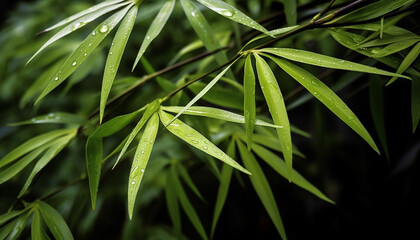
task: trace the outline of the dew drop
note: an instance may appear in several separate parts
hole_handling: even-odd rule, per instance
[[[228,10],[223,10],[219,12],[224,16],[228,17],[232,17],[233,16],[233,12]]]
[[[60,77],[55,77],[54,81],[55,80],[56,82],[59,78]]]
[[[198,144],[198,141],[194,140],[192,140],[192,143],[197,144]]]
[[[87,56],[87,53],[84,53],[84,56]]]
[[[144,154],[146,152],[143,150],[142,149],[141,154]]]
[[[207,146],[203,146],[203,149],[206,150],[209,148]]]
[[[93,30],[92,35],[95,36],[96,34],[95,30],[94,32]]]
[[[114,52],[110,52],[110,55],[114,54],[112,53]]]
[[[320,87],[320,84],[317,82],[313,80],[312,79],[311,84],[317,87]]]
[[[150,38],[150,36],[148,36],[145,38],[149,40]]]
[[[106,33],[109,29],[110,28],[106,25],[102,25],[99,31],[102,33]]]
[[[134,185],[135,183],[135,181],[132,181],[131,184]]]
[[[195,16],[196,14],[196,12],[194,11],[190,13],[192,14],[190,15]]]
[[[141,172],[144,173],[145,171],[145,169],[141,169]]]
[[[77,62],[75,60],[72,64],[72,66],[76,66]]]

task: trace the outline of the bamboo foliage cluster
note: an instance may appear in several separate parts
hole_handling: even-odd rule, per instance
[[[83,41],[79,43],[65,60],[59,62],[49,71],[47,83],[41,85],[36,82],[28,90],[27,103],[37,95],[36,104],[40,104],[82,66],[112,31],[116,29],[105,63],[98,109],[89,119],[66,113],[56,113],[36,117],[13,125],[49,123],[65,124],[69,127],[48,132],[26,141],[0,160],[0,184],[12,179],[34,161],[34,167],[18,196],[21,200],[28,192],[35,176],[72,142],[82,143],[81,137],[86,136],[85,152],[87,174],[92,210],[96,208],[100,183],[104,173],[103,166],[114,159],[112,170],[125,158],[132,159],[127,185],[128,216],[131,220],[136,214],[136,199],[142,197],[142,187],[150,172],[150,179],[159,172],[164,174],[164,190],[169,215],[176,233],[181,235],[180,205],[202,239],[212,238],[228,194],[232,175],[236,172],[247,176],[282,239],[287,237],[274,195],[258,159],[262,160],[281,176],[325,201],[335,203],[293,168],[293,160],[296,156],[305,157],[293,143],[293,135],[298,134],[308,138],[308,134],[297,128],[289,121],[288,112],[280,82],[288,80],[278,78],[275,73],[282,71],[306,90],[356,133],[379,154],[381,148],[387,153],[385,136],[379,136],[381,145],[377,146],[367,129],[343,100],[335,93],[336,87],[330,87],[307,69],[306,65],[339,70],[358,72],[389,77],[388,85],[400,78],[413,80],[413,132],[420,120],[419,91],[420,74],[413,64],[420,53],[420,36],[396,25],[399,21],[415,12],[415,0],[384,0],[361,5],[342,2],[339,8],[333,2],[323,4],[323,10],[307,22],[298,25],[296,0],[283,0],[288,25],[269,30],[235,6],[233,1],[211,0],[169,0],[160,2],[160,9],[147,30],[131,69],[135,70],[140,63],[149,73],[148,77],[132,82],[130,86],[122,90],[115,91],[117,74],[130,36],[134,30],[138,11],[148,0],[108,0],[80,12],[46,29],[42,32],[56,31],[27,62],[39,61],[41,52],[68,35],[106,16]],[[177,60],[192,51],[204,46],[207,52],[200,68],[192,79],[185,77],[176,84],[160,76],[167,71],[156,72],[144,57],[149,47],[164,29],[177,7],[181,7],[198,40],[183,47],[169,63],[168,70],[181,69],[187,64]],[[154,156],[154,147],[165,132],[169,132],[190,146],[191,151],[199,151],[210,170],[220,181],[210,235],[205,229],[185,190],[185,185],[200,199],[205,201],[190,175],[183,159],[162,160],[158,163],[148,163]],[[60,214],[41,199],[24,205],[20,210],[13,209],[0,216],[0,238],[16,239],[32,215],[32,239],[49,239],[42,222],[56,239],[73,239],[72,234]],[[322,28],[344,47],[390,66],[395,72],[387,71],[371,66],[300,49],[275,46],[277,42],[313,28]],[[154,79],[168,90],[166,95],[159,94],[133,112],[118,116],[107,112],[109,105]],[[212,11],[229,20],[246,27],[255,34],[233,55],[225,52],[233,35],[216,33],[204,16],[207,11]],[[189,116],[196,116],[222,122],[227,130],[220,140],[193,128]],[[104,157],[104,140],[128,128],[133,124],[131,132]],[[221,81],[236,89],[230,97],[227,90],[218,86]],[[264,116],[256,102],[264,102],[270,112]],[[207,84],[198,81],[206,77],[212,78]],[[211,106],[199,106],[203,101],[211,103]],[[195,94],[190,100],[187,90]],[[250,6],[260,1],[248,1]],[[404,50],[408,53],[403,57],[399,56]]]

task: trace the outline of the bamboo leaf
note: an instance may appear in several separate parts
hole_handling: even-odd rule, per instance
[[[381,49],[377,50],[376,49],[372,50],[372,57],[379,58],[393,54],[403,50],[419,42],[419,39],[412,39],[408,40],[395,43],[393,43]]]
[[[138,110],[131,113],[119,116],[116,117],[104,123],[96,129],[94,133],[90,136],[93,137],[101,138],[106,137],[112,135],[117,132],[124,128],[126,126],[138,116],[144,109],[143,108]]]
[[[262,26],[245,14],[240,11],[234,7],[222,1],[218,0],[196,0],[207,7],[213,11],[233,21],[237,22],[246,26],[267,34],[269,34],[269,32]]]
[[[74,51],[68,58],[57,73],[52,78],[47,86],[38,98],[35,104],[45,97],[46,95],[58,86],[72,74],[87,58],[90,54],[102,41],[112,30],[121,20],[126,14],[128,10],[132,7],[132,3],[130,5],[121,10],[114,14],[99,25]]]
[[[42,170],[61,150],[65,147],[72,138],[76,135],[77,131],[75,128],[72,133],[69,134],[54,141],[56,143],[50,147],[35,165],[32,171],[26,181],[23,187],[18,196],[18,198],[21,198],[25,193],[29,187],[32,181],[36,174]]]
[[[18,239],[23,230],[24,230],[29,218],[30,214],[30,212],[27,213],[19,217],[12,222],[5,226],[4,233],[2,229],[2,231],[0,231],[0,239],[6,239],[6,235],[7,236],[7,240],[14,240]]]
[[[380,153],[376,145],[371,137],[362,124],[356,116],[340,98],[329,88],[321,81],[310,73],[303,69],[289,62],[282,59],[269,57],[293,78],[297,81],[328,108],[338,117],[351,128],[360,136],[378,153]]]
[[[146,168],[156,137],[159,126],[159,118],[157,113],[154,113],[150,118],[140,141],[137,148],[134,158],[130,173],[128,185],[128,208],[129,218],[132,219],[134,206],[137,194],[139,188],[144,174],[146,170]]]
[[[418,57],[420,53],[420,42],[418,43],[417,43],[407,55],[404,59],[401,64],[397,70],[396,74],[402,74]],[[398,77],[394,76],[386,85],[388,85],[394,82]]]
[[[252,144],[252,150],[277,172],[282,176],[287,179],[291,179],[293,183],[302,188],[313,194],[323,200],[330,203],[335,203],[327,197],[319,190],[309,182],[294,169],[290,173],[288,170],[286,165],[284,161],[275,154],[263,147],[257,144]]]
[[[212,224],[211,233],[211,238],[213,238],[214,232],[219,218],[225,203],[227,196],[230,184],[233,169],[230,165],[224,164],[222,168],[221,176],[220,179],[220,183],[217,196],[215,207]],[[229,145],[227,150],[227,154],[232,158],[235,158],[236,153],[235,152],[235,140],[234,142],[233,138]]]
[[[28,61],[26,64],[27,64],[33,60],[38,54],[50,45],[58,40],[71,33],[81,28],[92,21],[101,16],[105,14],[121,7],[128,4],[130,2],[126,2],[119,4],[115,5],[111,5],[90,13],[71,23],[66,26],[49,39]],[[44,31],[48,31],[48,28],[47,30]]]
[[[281,48],[266,48],[261,50],[262,52],[266,52],[277,56],[291,60],[317,66],[335,69],[363,72],[367,73],[383,75],[388,76],[394,76],[403,77],[409,79],[409,77],[404,76],[368,66],[344,60],[324,55],[302,50],[295,49]]]
[[[127,140],[118,157],[116,162],[113,167],[114,169],[122,157],[125,153],[131,143],[137,135],[147,121],[158,109],[162,100],[158,99],[149,104],[144,114],[133,130],[130,134]]]
[[[287,239],[285,231],[276,202],[271,189],[267,180],[264,173],[251,152],[248,152],[246,146],[239,141],[237,143],[241,157],[244,163],[247,168],[252,169],[253,175],[249,176],[252,184],[267,212],[274,224],[282,239]]]
[[[61,130],[57,130],[46,133],[33,138],[27,141],[15,149],[0,160],[0,168],[16,160],[20,157],[29,152],[55,139],[62,136],[70,133],[75,130],[71,129],[59,129]]]
[[[184,114],[197,116],[208,117],[227,121],[232,122],[245,124],[245,120],[244,116],[228,111],[220,109],[209,107],[197,106],[193,106],[184,111]],[[171,106],[162,106],[162,110],[174,113],[178,113],[182,111],[185,107]],[[255,124],[259,126],[271,127],[274,128],[282,128],[282,126],[278,126],[264,121],[256,118]]]
[[[196,212],[188,198],[182,186],[178,176],[175,168],[173,164],[170,170],[170,178],[173,183],[175,190],[177,194],[182,207],[193,225],[202,238],[207,240],[208,238],[200,220]]]
[[[247,174],[251,173],[248,171],[227,155],[221,150],[207,139],[198,132],[178,119],[172,122],[173,116],[160,110],[159,115],[162,122],[165,125],[169,131],[189,144],[211,156],[212,156]]]
[[[287,24],[291,26],[296,25],[297,21],[297,11],[296,0],[283,0],[284,10],[284,12],[286,16]]]
[[[41,240],[45,238],[44,237],[42,227],[42,222],[40,213],[38,209],[35,209],[33,215],[31,227],[31,235],[32,239],[37,239]]]
[[[81,125],[86,122],[80,117],[76,115],[62,112],[58,112],[56,113],[50,113],[48,114],[35,117],[28,120],[9,124],[7,125],[12,126],[18,126],[30,124],[43,124],[47,123],[64,124],[70,124]]]
[[[420,119],[420,78],[418,77],[413,77],[412,86],[412,97],[411,95],[412,100],[411,104],[412,112],[412,118],[413,130],[413,134],[416,130]]]
[[[123,54],[128,40],[135,22],[138,7],[134,7],[129,10],[127,14],[122,21],[121,24],[116,33],[110,49],[108,55],[105,67],[102,86],[100,102],[100,123],[102,123],[104,112],[109,94],[111,90],[116,74],[120,64],[121,60]]]
[[[188,173],[188,172],[182,164],[177,164],[178,171],[180,175],[184,181],[190,188],[201,200],[205,201],[203,197],[194,183]]]
[[[285,159],[287,165],[290,170],[292,169],[292,143],[291,138],[290,125],[287,113],[282,94],[276,79],[268,64],[259,55],[255,54],[254,55],[256,59],[257,72],[259,81],[268,106],[274,123],[275,124],[284,127],[276,129],[280,140],[283,155]]]
[[[171,177],[170,171],[167,175],[165,187],[165,194],[168,211],[175,230],[178,233],[182,232],[181,231],[181,220],[179,206],[178,202],[177,195],[173,181]]]
[[[74,239],[71,232],[66,223],[62,217],[59,212],[58,212],[52,207],[46,203],[42,201],[37,201],[38,207],[39,210],[43,218],[49,229],[55,238],[55,239],[60,240],[70,240]]]
[[[159,34],[165,25],[171,14],[175,5],[175,0],[168,0],[161,8],[158,14],[150,25],[139,51],[134,64],[132,68],[133,71],[146,50],[150,44]]]
[[[247,145],[249,151],[252,144],[252,139],[254,128],[256,121],[256,117],[255,94],[255,74],[253,68],[250,53],[245,60],[244,73],[244,80],[243,82],[245,91],[244,92],[244,110],[245,124],[247,139]]]
[[[408,33],[399,35],[391,36],[387,36],[383,38],[375,39],[365,43],[361,44],[360,47],[365,47],[365,48],[369,47],[373,47],[387,45],[394,43],[415,39],[419,40],[420,38],[420,37],[412,33]]]
[[[216,85],[211,88],[202,98],[202,100],[206,101],[213,104],[224,107],[243,111],[243,93],[239,91],[224,87],[220,87]],[[195,94],[197,94],[206,87],[206,84],[201,82],[196,82],[187,87]]]
[[[10,212],[5,213],[1,215],[0,216],[0,226],[1,226],[7,222],[13,219],[27,211],[26,207],[25,209],[12,211]]]

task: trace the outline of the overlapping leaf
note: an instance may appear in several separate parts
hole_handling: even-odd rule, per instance
[[[407,55],[404,59],[401,64],[397,70],[396,74],[402,74],[418,57],[420,53],[420,43],[417,43]],[[388,85],[394,82],[394,81],[399,77],[395,76],[386,84]]]
[[[252,139],[254,128],[255,123],[256,125],[256,117],[255,94],[255,74],[253,68],[251,59],[251,55],[248,55],[245,61],[244,70],[244,79],[243,83],[245,91],[244,92],[244,114],[246,131],[247,139],[247,144],[249,151],[252,144]]]
[[[55,239],[60,240],[70,240],[74,239],[71,232],[66,223],[62,217],[59,212],[58,212],[52,207],[46,203],[42,201],[37,201],[38,207],[39,210],[44,220]]]

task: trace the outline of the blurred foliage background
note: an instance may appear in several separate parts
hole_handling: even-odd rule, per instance
[[[420,165],[419,161],[420,139],[418,132],[413,134],[411,122],[411,82],[402,79],[383,89],[384,118],[389,154],[378,155],[350,129],[321,104],[313,99],[289,111],[290,122],[313,135],[310,139],[295,135],[292,141],[307,158],[295,158],[294,167],[337,204],[330,204],[291,184],[266,165],[262,165],[275,196],[289,239],[388,239],[392,238],[403,239],[417,233],[419,209]],[[86,118],[98,107],[103,68],[112,38],[107,38],[69,80],[34,108],[33,103],[39,92],[28,93],[32,85],[45,85],[52,71],[94,27],[89,26],[55,43],[32,62],[25,66],[26,62],[51,35],[47,34],[35,35],[41,30],[64,18],[93,5],[98,1],[35,0],[31,1],[1,1],[0,64],[0,158],[33,136],[61,127],[53,124],[44,124],[13,127],[7,124],[54,112],[67,112]],[[147,180],[141,189],[143,195],[137,202],[136,216],[131,222],[126,215],[126,186],[130,163],[126,160],[112,172],[107,172],[101,183],[96,211],[92,213],[87,181],[81,181],[50,197],[51,192],[86,174],[84,148],[85,138],[82,136],[72,143],[39,174],[24,201],[30,202],[44,196],[63,216],[76,239],[176,239],[180,237],[174,234],[163,194],[164,182],[159,173]],[[226,202],[214,238],[219,239],[278,239],[279,235],[247,179],[234,175]],[[187,192],[204,225],[210,227],[215,198],[219,184],[205,164],[192,165],[187,163],[198,156],[185,144],[164,133],[160,137],[153,151],[151,162],[184,160],[191,176],[204,198],[204,203],[190,191]],[[369,95],[369,78],[386,78],[336,70],[326,75],[327,69],[311,67],[311,72],[326,76],[322,80],[330,85],[344,79],[351,83],[337,92],[362,121],[377,143],[379,142],[372,119]],[[164,68],[180,49],[197,38],[177,4],[168,24],[144,55],[156,70]],[[145,1],[141,7],[117,76],[114,95],[147,73],[143,65],[131,73],[131,67],[146,31],[161,5],[162,1]],[[371,65],[373,60],[340,46],[323,28],[304,32],[284,41],[279,45],[308,50]],[[105,120],[137,109],[165,92],[157,81],[151,81],[124,99],[111,106]],[[280,1],[236,1],[237,6],[255,19],[262,19],[282,11],[283,6]],[[21,174],[0,186],[0,213],[6,212],[13,205],[30,169],[25,169]],[[306,91],[296,91],[297,84],[291,81],[283,81],[282,86],[287,104],[292,104],[304,95]],[[215,32],[229,31],[234,24],[209,11],[204,11]],[[308,1],[299,1],[299,17],[310,16],[323,8]],[[417,15],[412,15],[400,21],[399,25],[419,35],[420,31]],[[199,239],[198,235],[184,213],[182,220],[183,234],[191,239]],[[179,79],[201,63],[197,62],[182,69],[163,75],[167,79]],[[124,129],[121,133],[106,140],[105,149],[117,145],[131,129]],[[280,14],[265,25],[270,29],[285,24],[285,16]],[[208,134],[216,132],[221,124],[206,120],[208,125],[217,129],[204,129]],[[28,239],[31,231],[25,230],[21,239]],[[277,72],[277,79],[287,78],[286,74]],[[396,71],[379,63],[378,67],[391,71]],[[196,50],[184,58],[201,52]],[[266,108],[262,103],[256,108]],[[202,120],[192,118],[191,122]],[[237,26],[244,33],[243,27]]]

